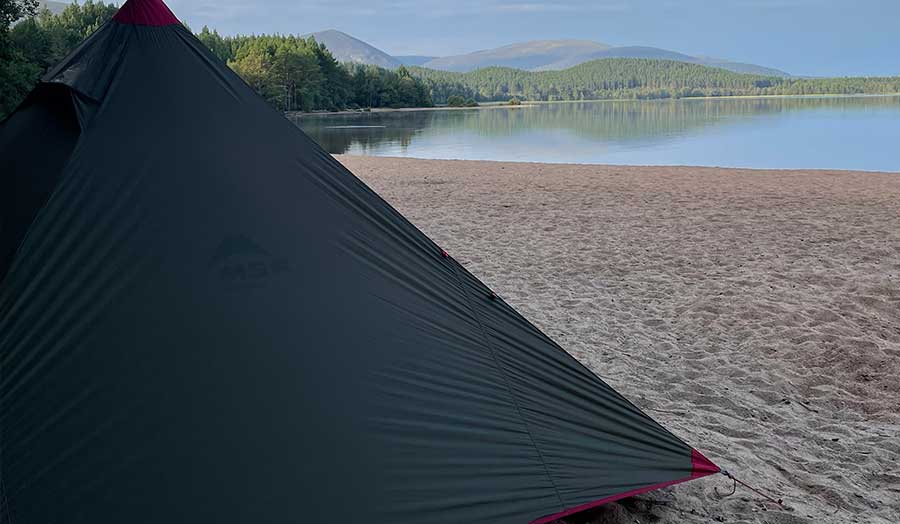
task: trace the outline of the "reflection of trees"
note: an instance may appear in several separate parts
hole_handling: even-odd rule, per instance
[[[867,111],[892,107],[900,109],[900,97],[823,97],[819,98],[746,98],[637,101],[570,102],[518,108],[496,108],[466,111],[447,111],[380,113],[361,115],[343,115],[303,118],[298,124],[331,153],[346,152],[354,145],[364,151],[388,144],[406,146],[419,134],[466,132],[488,137],[513,136],[517,134],[549,129],[570,131],[578,135],[608,142],[628,142],[681,135],[689,131],[732,122],[741,117],[751,117],[803,111]],[[331,126],[385,126],[374,128],[336,129]]]
[[[439,119],[439,113],[432,111],[416,111],[412,112],[393,112],[360,114],[318,115],[294,117],[293,121],[306,133],[330,153],[337,154],[345,153],[355,146],[364,152],[388,145],[408,146],[415,135],[426,129],[441,126],[434,121]]]

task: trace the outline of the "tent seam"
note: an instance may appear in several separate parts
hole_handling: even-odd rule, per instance
[[[3,475],[3,462],[2,458],[3,454],[2,452],[3,448],[2,443],[2,432],[0,432],[0,524],[13,524],[12,516],[9,505],[6,486]]]
[[[482,322],[459,271],[459,263],[451,257],[450,262],[470,310],[490,352],[495,365],[503,378],[504,384],[512,399],[513,404],[532,445],[537,452],[547,477],[557,496],[562,512],[567,509],[560,492],[550,472],[547,462],[530,429],[526,418],[523,413],[517,397],[511,385],[505,369],[499,359],[493,344]]]

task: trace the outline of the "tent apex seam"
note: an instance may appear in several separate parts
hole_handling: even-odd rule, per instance
[[[558,487],[554,481],[543,453],[538,445],[523,413],[517,397],[511,385],[505,369],[497,356],[496,351],[477,311],[460,273],[461,264],[452,258],[448,258],[451,264],[466,301],[490,352],[495,365],[503,380],[523,427],[540,459],[548,479],[559,501],[560,507],[564,510],[566,506]]]

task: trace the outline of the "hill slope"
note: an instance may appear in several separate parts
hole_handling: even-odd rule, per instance
[[[414,55],[392,56],[369,44],[342,32],[332,29],[309,34],[303,37],[312,36],[325,45],[339,61],[369,64],[387,68],[396,68],[402,65],[454,72],[468,72],[489,67],[507,67],[529,71],[550,71],[563,70],[593,60],[609,58],[627,58],[665,60],[672,60],[716,67],[739,73],[787,77],[791,75],[782,71],[752,64],[740,63],[714,58],[693,56],[664,49],[646,46],[625,46],[615,47],[602,43],[586,40],[538,40],[511,44],[506,46],[459,55],[440,57]]]
[[[410,68],[412,75],[426,82],[435,103],[445,103],[452,94],[481,101],[504,101],[514,97],[543,101],[615,99],[647,99],[713,96],[757,95],[858,94],[900,93],[900,77],[807,79],[746,74],[679,60],[631,58],[606,58],[583,63],[565,70],[532,72],[514,68],[492,67],[464,73],[433,70],[419,67]]]
[[[49,9],[52,14],[58,14],[62,12],[70,3],[54,1],[42,0],[39,3],[39,9],[45,8]]]
[[[695,59],[688,55],[657,48],[642,46],[628,46],[624,47],[612,47],[586,55],[568,57],[540,68],[534,68],[533,71],[539,71],[562,70],[593,60],[608,58],[633,58],[663,60],[672,60],[686,62],[695,63]]]
[[[490,66],[509,67],[534,71],[562,70],[593,60],[608,58],[628,58],[666,60],[673,60],[717,67],[740,73],[762,74],[772,76],[789,76],[786,72],[751,64],[737,63],[724,60],[692,56],[664,49],[646,46],[631,46],[613,47],[600,43],[580,40],[542,40],[523,43],[461,55],[439,58],[421,65],[429,68],[449,71],[466,72]]]
[[[422,65],[432,69],[460,72],[466,72],[490,66],[498,66],[529,70],[537,69],[566,60],[571,60],[577,57],[588,57],[611,48],[605,44],[583,40],[540,40],[513,44],[497,48],[460,55],[437,58]]]
[[[409,55],[394,55],[393,59],[394,58],[404,65],[409,66],[423,66],[430,61],[434,60],[438,57],[431,56]]]
[[[736,62],[726,61],[719,59],[704,57],[696,57],[697,63],[713,67],[717,67],[740,73],[770,76],[789,77],[793,75],[777,69],[752,64]]]
[[[340,31],[332,29],[303,35],[304,38],[313,37],[320,43],[324,44],[338,61],[376,65],[385,68],[396,68],[402,65],[400,61],[393,57],[369,44]]]

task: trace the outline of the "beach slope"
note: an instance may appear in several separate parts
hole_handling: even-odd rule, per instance
[[[676,167],[636,167],[427,160],[340,156],[340,160],[517,309],[638,406],[733,474],[784,499],[783,509],[739,488],[734,496],[719,499],[713,491],[730,492],[731,482],[718,475],[599,509],[593,522],[740,523],[900,523],[900,174],[816,171],[774,171]]]

